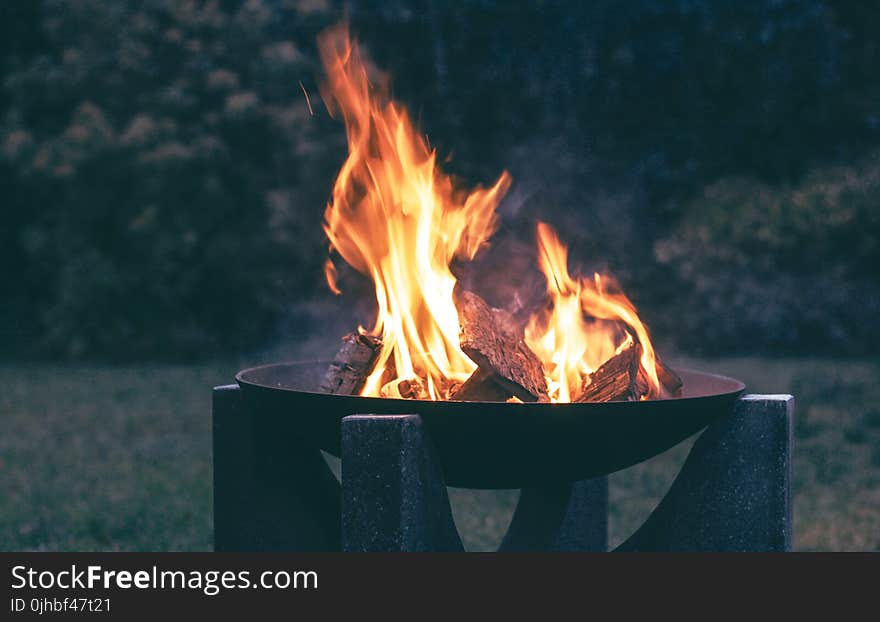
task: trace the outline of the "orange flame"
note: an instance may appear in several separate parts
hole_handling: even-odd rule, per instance
[[[449,267],[454,258],[471,259],[497,227],[496,208],[511,182],[505,171],[490,189],[478,188],[469,193],[456,189],[451,178],[437,168],[436,153],[414,127],[405,109],[390,99],[385,89],[371,84],[363,58],[344,25],[329,31],[318,40],[328,79],[324,92],[327,108],[340,110],[346,125],[349,154],[335,182],[331,198],[324,215],[324,229],[332,247],[347,263],[373,280],[378,308],[376,323],[370,330],[360,330],[381,338],[382,344],[375,367],[362,390],[361,395],[399,397],[403,380],[408,392],[418,386],[418,398],[444,399],[452,381],[464,381],[477,367],[459,348],[459,321],[452,294],[456,279]],[[325,270],[330,288],[337,292],[334,268],[327,266]]]
[[[641,365],[648,379],[649,389],[648,397],[659,397],[661,393],[656,367],[654,350],[646,328],[639,318],[634,306],[623,293],[608,291],[615,287],[607,278],[595,273],[593,279],[571,278],[567,265],[568,251],[551,226],[538,222],[537,237],[540,267],[546,278],[550,304],[547,311],[532,316],[525,330],[525,341],[542,361],[552,402],[570,402],[581,393],[583,378],[597,369],[604,362],[635,339],[642,345]]]

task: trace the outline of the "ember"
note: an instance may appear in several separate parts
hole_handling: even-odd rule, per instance
[[[327,393],[435,400],[553,402],[633,400],[675,396],[682,382],[660,362],[632,303],[605,276],[595,275],[592,279],[572,278],[568,273],[566,247],[547,223],[537,224],[539,264],[547,280],[547,305],[522,326],[503,310],[492,308],[473,292],[461,290],[450,267],[454,260],[471,261],[497,228],[496,208],[511,183],[505,171],[491,187],[464,191],[437,167],[436,153],[414,127],[405,109],[388,97],[387,91],[369,80],[365,62],[344,26],[335,28],[320,38],[322,58],[328,77],[323,95],[330,111],[340,111],[346,124],[349,154],[338,175],[323,225],[333,252],[373,281],[378,310],[374,327],[347,335],[321,386]],[[338,294],[335,265],[329,259],[325,270],[330,289]]]

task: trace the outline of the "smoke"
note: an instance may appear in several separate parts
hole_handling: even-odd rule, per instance
[[[588,146],[569,142],[564,134],[555,134],[548,131],[512,151],[497,165],[510,171],[514,182],[499,209],[502,225],[473,263],[456,266],[456,272],[465,287],[480,294],[491,304],[517,314],[528,314],[545,301],[546,283],[537,266],[535,230],[537,221],[545,221],[558,230],[562,239],[570,248],[571,272],[585,274],[600,272],[616,278],[627,293],[638,290],[640,279],[637,266],[649,264],[653,245],[650,219],[646,219],[647,208],[645,197],[634,177],[620,175],[592,155]]]

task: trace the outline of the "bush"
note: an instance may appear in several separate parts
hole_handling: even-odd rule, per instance
[[[874,153],[854,166],[817,169],[795,186],[776,188],[750,179],[730,178],[714,184],[684,208],[683,222],[673,233],[656,245],[656,256],[677,278],[674,301],[675,330],[687,346],[713,350],[765,351],[770,349],[826,351],[873,354],[880,332],[876,319],[880,313],[880,281],[875,270],[880,261],[880,153]]]
[[[291,299],[321,276],[320,214],[333,178],[327,159],[338,145],[324,136],[342,138],[339,129],[322,136],[323,149],[315,148],[320,119],[311,117],[297,81],[312,78],[317,69],[308,51],[326,18],[260,2],[230,3],[159,0],[44,0],[39,29],[46,47],[9,60],[3,85],[6,107],[0,128],[0,187],[4,194],[6,226],[0,236],[0,260],[17,270],[2,320],[12,333],[36,336],[29,348],[72,355],[132,356],[199,353],[226,346],[252,345],[269,332]]]

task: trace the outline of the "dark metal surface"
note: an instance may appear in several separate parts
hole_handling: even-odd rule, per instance
[[[340,549],[340,486],[318,449],[303,439],[292,438],[284,427],[272,435],[259,433],[254,415],[243,406],[240,388],[236,384],[214,388],[213,411],[214,540],[215,551],[332,551]]]
[[[603,552],[608,550],[608,476],[602,476],[573,483],[554,483],[543,486],[522,489],[516,508],[503,540],[498,550],[502,552],[537,551]]]
[[[616,550],[625,551],[791,551],[792,517],[791,494],[793,399],[792,395],[748,395],[738,400],[731,415],[711,425],[695,442],[681,470],[666,495],[641,527]]]
[[[610,473],[655,456],[702,429],[712,421],[729,413],[745,386],[738,380],[694,371],[678,370],[684,382],[682,398],[663,400],[573,404],[519,404],[492,402],[439,402],[332,395],[315,392],[327,362],[274,364],[243,370],[236,376],[247,408],[251,409],[262,434],[277,435],[279,431],[299,435],[338,457],[340,450],[340,424],[343,417],[354,414],[420,414],[431,435],[449,485],[474,488],[518,488],[565,481],[575,481]]]

